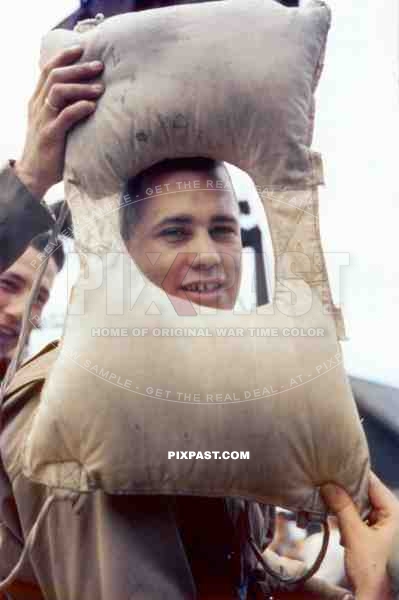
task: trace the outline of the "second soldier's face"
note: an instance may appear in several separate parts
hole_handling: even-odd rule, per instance
[[[17,344],[24,312],[37,271],[37,266],[41,264],[42,257],[40,252],[30,245],[23,255],[11,266],[4,272],[0,274],[0,358],[11,358]],[[55,262],[51,257],[41,283],[38,299],[33,305],[28,326],[32,329],[32,323],[38,323],[43,309],[49,297],[50,291],[57,272],[57,267]]]
[[[209,174],[186,171],[179,171],[171,174],[159,175],[151,181],[152,196],[141,200],[140,217],[127,244],[128,251],[144,274],[169,295],[180,297],[198,304],[221,309],[232,309],[236,301],[240,284],[242,251],[238,205],[232,189],[216,189],[217,178]],[[157,188],[162,193],[154,193]]]

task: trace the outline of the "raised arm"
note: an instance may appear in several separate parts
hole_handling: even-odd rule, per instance
[[[100,81],[92,82],[101,75],[103,67],[102,62],[86,63],[77,63],[83,52],[82,47],[74,47],[63,51],[43,67],[35,92],[29,101],[27,134],[22,157],[16,161],[11,161],[0,170],[0,273],[8,268],[24,251],[34,237],[52,226],[54,218],[44,202],[43,198],[47,190],[62,179],[64,164],[66,135],[74,125],[94,112],[97,100],[103,91],[103,85]]]

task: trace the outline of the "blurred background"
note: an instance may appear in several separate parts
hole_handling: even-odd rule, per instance
[[[320,189],[320,225],[334,301],[343,311],[348,339],[342,343],[345,363],[370,445],[374,469],[394,490],[399,489],[399,382],[398,355],[399,323],[399,253],[397,248],[399,217],[399,43],[399,5],[397,0],[329,0],[333,15],[324,71],[316,96],[317,108],[313,148],[323,154],[326,186]],[[0,99],[0,161],[20,157],[25,136],[27,104],[38,79],[38,62],[41,36],[56,26],[72,28],[78,20],[102,12],[107,15],[184,2],[156,2],[141,0],[56,0],[41,0],[40,3],[6,3],[2,8],[2,34],[0,38],[3,90]],[[260,303],[266,302],[272,276],[267,264],[254,264],[254,251],[272,252],[266,224],[255,189],[247,175],[233,168],[233,175],[242,215],[242,236],[249,255],[247,269],[257,269],[257,286],[252,292]],[[47,341],[57,338],[61,333],[72,276],[67,279],[65,271],[59,276],[44,314],[42,328],[32,334],[31,351],[35,351]],[[291,544],[295,556],[313,556],[315,543],[305,542],[302,534],[293,531],[292,516],[282,511],[279,521],[280,549]],[[63,198],[63,188],[60,184],[49,191],[46,199],[53,204]],[[73,243],[68,239],[65,248],[73,252]],[[280,2],[294,8],[298,1]],[[334,547],[337,557],[340,553],[338,541]],[[72,253],[67,262],[76,260]],[[77,266],[72,263],[71,274]]]

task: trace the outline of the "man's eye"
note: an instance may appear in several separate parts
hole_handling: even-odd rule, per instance
[[[14,281],[6,279],[0,279],[0,289],[2,289],[5,291],[10,293],[19,291],[18,290],[18,285]]]
[[[189,234],[182,228],[169,228],[162,231],[161,234],[162,237],[167,237],[168,239],[175,240],[179,240],[184,238],[184,237]]]
[[[213,231],[213,235],[222,236],[228,236],[235,235],[236,233],[236,229],[230,226],[219,226],[214,228],[213,227],[212,233]]]

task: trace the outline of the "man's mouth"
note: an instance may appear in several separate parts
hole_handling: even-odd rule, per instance
[[[12,348],[17,342],[20,331],[19,328],[4,325],[0,325],[0,347],[5,348]]]
[[[221,282],[195,282],[181,286],[184,291],[199,293],[203,294],[204,293],[213,293],[222,288],[223,286]]]

